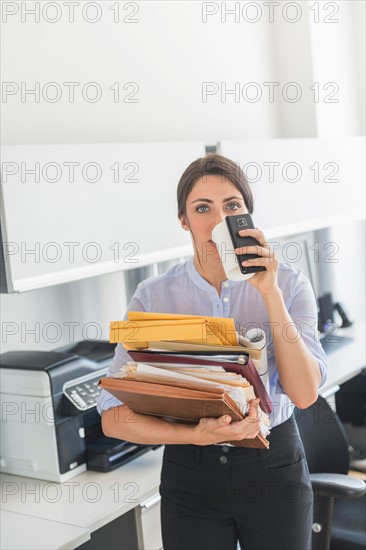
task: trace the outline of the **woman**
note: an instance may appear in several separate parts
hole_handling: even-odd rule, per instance
[[[99,401],[104,433],[109,436],[144,444],[165,444],[160,490],[164,550],[227,550],[236,548],[238,539],[243,550],[301,550],[311,548],[312,490],[302,445],[292,413],[295,404],[300,408],[306,408],[316,401],[319,386],[325,381],[325,354],[316,339],[317,309],[310,283],[300,272],[290,265],[279,263],[260,229],[239,231],[241,235],[251,235],[259,241],[260,247],[248,247],[245,252],[259,254],[261,258],[248,261],[246,265],[260,265],[267,268],[245,281],[227,281],[218,252],[212,241],[212,229],[227,216],[253,212],[253,197],[244,173],[235,163],[219,155],[210,155],[192,163],[183,174],[178,186],[178,214],[183,229],[191,233],[195,257],[170,269],[166,274],[148,279],[139,285],[128,309],[234,318],[238,330],[259,325],[266,333],[271,397],[273,402],[271,421],[270,450],[264,450],[215,445],[220,442],[255,437],[259,431],[256,400],[251,401],[249,417],[233,424],[230,418],[202,419],[197,426],[171,423],[159,418],[135,414],[139,422],[129,423],[123,420],[132,412],[105,391]],[[130,360],[123,347],[118,344],[111,372]],[[245,251],[237,249],[237,255]]]

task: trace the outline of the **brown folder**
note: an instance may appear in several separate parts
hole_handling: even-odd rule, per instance
[[[100,380],[99,385],[127,405],[136,413],[165,417],[179,421],[196,423],[202,418],[217,418],[225,414],[229,414],[234,422],[245,418],[236,404],[222,388],[214,387],[207,389],[194,389],[119,378],[105,377]],[[268,448],[270,443],[259,433],[256,438],[227,442],[239,447]]]

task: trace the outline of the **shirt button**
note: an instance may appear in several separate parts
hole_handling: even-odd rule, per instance
[[[222,446],[222,452],[227,453],[229,452],[229,446]]]
[[[226,456],[222,455],[223,456],[220,456],[219,460],[220,464],[226,464],[228,462],[228,458]]]
[[[228,297],[224,297],[223,301],[226,303],[230,300],[229,299]]]
[[[228,282],[224,282],[223,285],[224,288],[226,288],[230,285],[229,284]]]

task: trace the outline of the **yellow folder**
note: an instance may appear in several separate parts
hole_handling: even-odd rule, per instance
[[[230,346],[237,346],[238,342],[236,333],[234,320],[229,318],[224,318],[204,316],[172,314],[149,312],[128,312],[128,321],[112,321],[110,326],[111,332],[111,343],[123,342],[129,345],[141,347],[142,342],[161,340],[170,341],[179,340],[200,343]]]

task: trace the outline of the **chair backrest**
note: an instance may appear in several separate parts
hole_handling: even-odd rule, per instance
[[[295,415],[304,447],[310,473],[334,473],[347,474],[349,469],[349,461],[348,440],[339,418],[324,398],[319,396],[316,402],[310,407],[306,409],[295,409]]]

